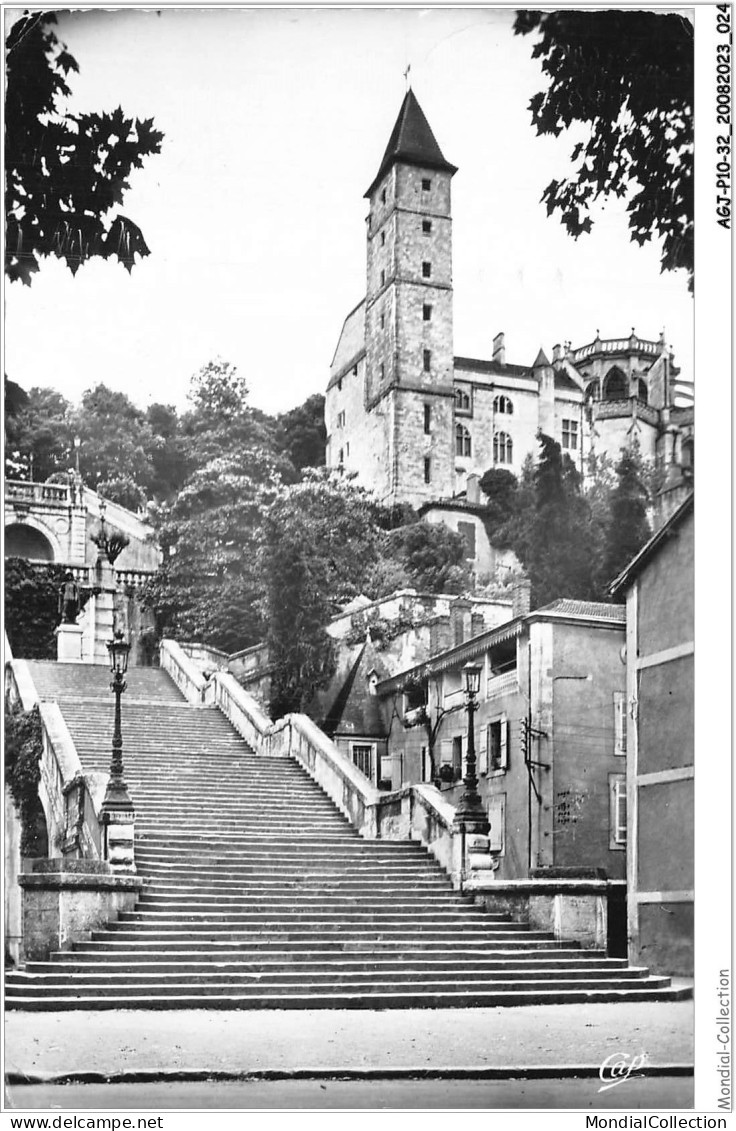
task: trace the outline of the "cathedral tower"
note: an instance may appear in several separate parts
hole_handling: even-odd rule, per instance
[[[367,283],[365,313],[365,407],[368,413],[378,409],[383,419],[387,479],[383,493],[387,500],[404,499],[418,505],[427,500],[450,496],[454,488],[453,409],[453,327],[451,179],[457,169],[445,159],[414,94],[408,90],[377,174],[366,194],[370,208],[367,223]]]

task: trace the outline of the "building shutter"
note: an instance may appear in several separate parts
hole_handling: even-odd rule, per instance
[[[627,747],[627,726],[626,703],[626,696],[624,692],[613,692],[614,710],[614,754],[617,756],[625,756]]]

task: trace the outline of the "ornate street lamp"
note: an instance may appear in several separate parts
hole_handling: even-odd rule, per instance
[[[476,772],[476,763],[473,716],[478,707],[477,698],[480,689],[481,665],[468,662],[463,669],[467,699],[468,725],[466,768],[463,791],[455,815],[455,824],[466,831],[485,835],[489,832],[490,825],[478,791],[478,780]]]
[[[123,777],[123,769],[121,721],[121,696],[126,687],[125,675],[127,670],[130,644],[124,640],[122,631],[117,630],[112,641],[107,642],[111,671],[113,677],[110,686],[115,698],[115,711],[110,774],[101,811],[106,830],[106,842],[109,825],[116,822],[121,814],[133,814],[133,804]],[[107,842],[105,856],[109,856]]]

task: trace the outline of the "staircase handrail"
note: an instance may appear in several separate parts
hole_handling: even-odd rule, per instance
[[[205,702],[207,696],[209,681],[193,661],[185,652],[179,643],[170,639],[163,639],[160,646],[160,665],[172,678],[189,702],[195,704],[201,704]]]
[[[72,855],[84,858],[101,859],[103,855],[103,843],[100,807],[105,791],[107,773],[85,775],[77,750],[57,702],[43,700],[38,703],[42,726],[43,746],[39,792],[47,817],[49,837],[49,855]]]
[[[211,701],[219,707],[241,736],[254,748],[266,752],[280,752],[273,749],[275,743],[280,746],[280,739],[275,737],[279,729],[251,695],[240,685],[233,675],[228,672],[219,671],[214,673],[209,683]]]
[[[39,786],[39,794],[47,822],[50,855],[61,854],[100,859],[102,855],[102,831],[100,821],[100,808],[108,776],[103,773],[85,775],[77,750],[57,702],[50,700],[41,700],[26,661],[17,659],[6,662],[5,673],[6,699],[27,711],[38,705],[42,729],[41,779]]]

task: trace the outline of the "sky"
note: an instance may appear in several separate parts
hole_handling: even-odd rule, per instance
[[[152,118],[165,135],[162,152],[135,173],[122,210],[140,226],[152,254],[128,272],[114,261],[91,261],[73,277],[59,260],[45,260],[30,288],[8,283],[5,289],[5,373],[24,387],[53,386],[73,401],[99,382],[124,391],[142,408],[155,401],[185,407],[190,376],[214,357],[229,361],[246,377],[253,405],[271,413],[285,411],[324,389],[343,320],[365,293],[365,191],[377,171],[406,89],[407,63],[413,88],[447,160],[459,167],[452,184],[455,355],[490,358],[493,335],[505,331],[508,362],[530,365],[539,350],[567,340],[578,346],[600,337],[639,336],[656,340],[663,329],[685,379],[692,380],[693,306],[684,271],[660,275],[657,243],[638,248],[629,241],[623,202],[598,211],[592,234],[574,241],[539,200],[550,179],[564,177],[575,138],[537,138],[527,103],[546,84],[538,62],[531,58],[533,38],[512,35],[513,9],[227,9],[79,10],[60,16],[59,33],[80,66],[67,107],[73,111],[124,109],[127,115]]]

